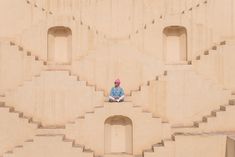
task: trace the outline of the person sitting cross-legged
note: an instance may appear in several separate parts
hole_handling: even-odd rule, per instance
[[[120,80],[118,79],[116,80],[115,80],[114,84],[115,84],[114,88],[113,86],[110,92],[109,99],[110,102],[120,102],[124,101],[124,92],[123,88],[120,87]]]

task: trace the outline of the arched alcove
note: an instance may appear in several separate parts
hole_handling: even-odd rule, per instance
[[[166,27],[163,31],[163,36],[164,42],[163,40],[164,52],[164,59],[166,64],[175,64],[187,61],[187,31],[185,27],[179,26],[168,26],[170,27]]]
[[[113,116],[106,119],[105,124],[105,153],[108,154],[117,153],[121,153],[132,154],[133,136],[132,120],[127,117],[121,116]]]
[[[69,64],[71,63],[72,45],[72,32],[70,28],[61,26],[55,26],[57,27],[53,27],[48,30],[48,55],[48,62],[52,64]]]

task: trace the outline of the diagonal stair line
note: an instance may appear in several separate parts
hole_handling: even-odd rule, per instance
[[[22,50],[23,54],[25,49],[27,51],[26,52],[27,56],[34,56],[35,60],[35,61],[39,61],[43,62],[44,66],[48,65],[47,61],[44,60],[39,57],[40,56],[35,55],[30,51],[27,50],[23,47],[25,46],[20,45],[13,41],[9,41],[10,45],[13,46],[17,46],[21,52]],[[73,74],[71,70],[66,70],[68,71],[70,76],[72,76],[77,77],[77,81],[85,81],[86,82],[86,86],[91,87],[93,87],[96,92],[102,92],[104,96],[106,96],[105,93],[106,92],[102,89],[97,89],[99,88],[95,85],[90,84],[88,81],[82,80],[80,78],[78,75]],[[33,76],[33,78],[36,77],[40,77],[37,75],[35,76]],[[23,86],[21,85],[23,84],[19,85],[19,86]],[[46,70],[45,71],[49,71],[47,70]],[[45,70],[41,70],[43,71]]]
[[[34,136],[39,137],[59,137],[57,136],[61,137],[61,142],[70,143],[71,143],[71,147],[75,148],[79,148],[82,149],[82,152],[87,153],[93,153],[94,155],[94,151],[90,149],[86,149],[85,146],[77,143],[76,140],[72,139],[68,139],[65,134],[37,134]],[[23,143],[23,144],[14,146],[13,148],[7,151],[1,156],[0,157],[3,157],[5,153],[6,154],[13,154],[16,149],[22,149],[24,148],[24,144],[29,143],[33,143],[34,142],[34,138],[32,138],[25,140]]]
[[[42,127],[42,123],[37,121],[34,121],[32,117],[25,116],[23,112],[21,111],[16,110],[15,107],[6,105],[6,102],[2,100],[1,99],[2,99],[6,96],[0,96],[0,106],[2,108],[7,108],[9,109],[9,113],[17,114],[19,118],[25,119],[27,120],[29,124],[35,124],[37,127],[38,128]]]
[[[163,71],[163,73],[157,76],[156,76],[154,80],[148,81],[144,84],[139,86],[139,88],[135,90],[131,90],[130,94],[128,95],[131,96],[133,95],[133,93],[140,92],[141,92],[143,86],[145,85],[150,86],[151,83],[149,82],[153,81],[157,81],[161,79],[159,78],[165,78],[163,77],[167,76],[167,71],[165,71],[167,70]]]
[[[214,45],[209,49],[204,51],[204,53],[202,54],[207,55],[205,54],[210,55],[208,54],[210,49],[212,50],[215,50],[219,47],[217,46],[221,46],[226,45],[227,41],[225,40],[222,41]],[[27,55],[30,56],[34,56],[36,62],[37,61],[42,61],[44,65],[47,65],[47,61],[46,61],[42,59],[38,56],[37,55],[33,55],[30,51],[27,51]],[[100,89],[96,86],[98,85],[94,85],[90,84],[87,80],[86,83],[86,85],[89,87],[94,87],[95,89],[95,91],[99,91],[103,92],[103,95],[106,96],[108,95],[105,95],[105,91],[102,89]],[[18,44],[15,43],[17,42],[10,41],[10,45],[13,46],[18,46],[19,50],[22,51],[25,49],[24,47]],[[140,85],[138,89],[133,90],[132,89],[128,95],[127,93],[127,96],[131,96],[134,92],[140,92],[141,90],[142,85]],[[155,80],[155,81],[159,79],[160,77],[168,75],[167,74],[167,70],[166,70],[162,72],[164,73],[157,76],[156,77],[153,81]],[[86,80],[81,80],[79,76],[75,74],[72,73],[71,70],[68,70],[71,76],[76,76],[78,79],[78,81],[84,81]],[[196,57],[195,61],[202,59],[200,55]],[[147,81],[144,85],[145,85],[149,86],[151,81]],[[194,64],[193,63],[192,61],[188,61],[188,65]]]
[[[104,97],[105,95],[105,91],[102,89],[100,89],[96,86],[98,85],[93,85],[88,82],[89,81],[81,80],[80,77],[77,75],[73,74],[71,70],[69,70],[70,77],[71,76],[77,77],[77,81],[81,81],[85,81],[86,85],[86,86],[94,88],[95,91],[98,92],[102,92],[103,94]]]
[[[14,41],[9,41],[10,46],[14,46],[18,47],[18,50],[23,53],[24,53],[28,56],[33,56],[35,61],[39,61],[43,62],[43,65],[47,65],[47,62],[41,58],[37,55],[34,54],[29,50],[23,46],[19,44],[18,44]]]
[[[24,147],[23,143],[22,145],[17,145],[15,146],[11,149],[5,152],[2,156],[3,157],[4,157],[4,154],[13,154],[16,149],[20,149],[24,148]],[[31,143],[35,141],[32,139],[28,139],[23,142],[24,143]]]
[[[206,56],[210,55],[210,51],[215,50],[216,50],[220,47],[226,45],[228,41],[224,40],[221,41],[217,43],[216,43],[209,48],[203,51],[200,55],[196,56],[194,60],[190,60],[189,63],[189,64],[193,64],[194,61],[198,61],[202,59],[201,58],[204,56]]]
[[[165,147],[167,142],[175,142],[175,136],[177,135],[174,134],[170,137],[172,138],[166,139],[164,139],[160,142],[152,145],[150,149],[143,150],[142,155],[144,157],[144,154],[147,153],[153,153],[154,152],[154,148],[164,148]]]
[[[61,129],[65,128],[65,125],[43,125],[42,122],[36,121],[33,119],[34,118],[29,116],[23,115],[25,114],[21,111],[16,110],[15,107],[7,105],[6,106],[6,102],[5,100],[6,96],[4,95],[0,95],[0,107],[4,108],[8,108],[9,109],[9,113],[19,114],[18,115],[18,117],[24,119],[28,120],[28,123],[32,124],[36,124],[38,129]],[[87,111],[86,114],[90,114],[95,112],[94,111]],[[94,109],[99,108],[105,107],[103,106],[95,106]],[[69,121],[68,123],[73,123],[73,121]],[[84,118],[82,117],[76,117],[79,118]]]
[[[100,36],[107,40],[108,40],[108,35],[104,33],[105,32],[99,30],[93,26],[89,25],[90,24],[85,24],[83,20],[82,22],[82,19],[78,20],[77,19],[75,15],[70,15],[70,18],[74,21],[76,21],[80,23],[80,25],[87,27],[88,30],[92,30],[96,33],[95,34]],[[42,12],[44,12],[48,14],[50,16],[52,16],[56,14],[53,11],[49,10],[42,6],[40,6],[36,3],[38,2],[31,1],[29,0],[25,0],[26,4],[30,5],[34,8],[38,9]]]
[[[86,112],[84,116],[76,117],[78,118],[74,121],[71,121],[67,124],[75,124],[78,119],[80,119],[84,120],[85,119],[87,115],[94,114],[95,114],[97,109],[103,108],[106,106],[98,106],[100,107],[96,107],[94,111],[90,112]],[[162,141],[167,141],[174,140],[174,136],[173,136],[169,139],[165,139]],[[141,113],[145,114],[149,114],[152,112],[148,112],[140,111]],[[152,114],[151,118],[161,118],[159,117],[154,117]],[[137,107],[138,108],[142,108],[138,106],[132,106],[133,108]],[[73,140],[70,139],[66,139],[71,142]],[[138,155],[136,156],[140,157],[143,155]],[[161,122],[163,124],[166,122]]]
[[[166,146],[168,142],[173,143],[176,141],[176,136],[196,136],[207,135],[205,136],[212,135],[210,136],[219,135],[234,135],[235,133],[234,131],[229,131],[227,132],[209,132],[193,133],[175,133],[171,135],[173,136],[169,139],[164,139],[159,143],[152,145],[152,147],[150,149],[144,150],[142,156],[144,157],[144,154],[147,153],[151,153],[155,152],[155,149],[166,148]]]
[[[164,139],[159,143],[152,145],[152,148],[150,149],[144,150],[142,156],[144,156],[144,153],[154,152],[154,147],[157,148],[164,148],[166,142],[175,142],[175,136],[180,135],[190,136],[197,135],[210,135],[225,134],[232,133],[230,132],[206,132],[204,131],[199,133],[197,132],[188,133],[184,132],[173,132],[172,136],[171,134],[171,139]],[[231,106],[235,106],[235,97],[234,99],[233,97],[228,100],[228,104],[224,105],[221,105],[219,109],[213,110],[212,110],[210,115],[203,116],[201,121],[194,121],[193,125],[187,126],[183,126],[171,127],[174,128],[199,128],[201,123],[206,123],[208,122],[208,118],[216,118],[217,113],[222,112],[226,112],[227,108],[227,107]],[[232,96],[235,96],[235,93],[231,93]],[[233,132],[232,132],[233,134],[235,133]]]
[[[199,121],[195,121],[194,120],[193,125],[187,126],[175,126],[175,127],[173,126],[172,128],[199,128],[201,124],[203,124],[207,123],[209,118],[216,118],[217,114],[217,113],[222,112],[226,112],[227,108],[227,107],[232,106],[234,106],[235,104],[235,99],[233,98],[232,98],[228,100],[228,104],[225,105],[221,105],[219,109],[212,110],[210,115],[207,115],[203,116],[201,120]]]
[[[212,48],[209,49],[204,51],[203,54],[204,55],[209,55],[209,51],[212,50],[217,50],[219,46],[223,46],[227,44],[228,41],[224,40],[220,41],[219,43],[217,43],[210,47]],[[135,90],[131,90],[130,95],[130,96],[135,92],[139,92],[141,91],[141,87],[144,85],[145,85],[149,86],[151,81],[149,81],[146,82],[146,83],[140,86],[139,87],[139,88]],[[155,79],[153,80],[152,81],[156,81],[160,79],[159,78],[166,76],[167,76],[167,70],[166,70],[162,72],[164,73],[163,74],[157,75]],[[197,56],[196,55],[195,61],[196,61],[201,59],[201,55]],[[192,65],[193,63],[192,61],[188,61],[188,65]]]
[[[72,124],[76,123],[76,120],[79,119],[85,119],[87,115],[91,114],[95,114],[98,109],[105,108],[105,106],[103,105],[98,106],[94,107],[94,111],[91,111],[85,112],[84,116],[80,116],[76,117],[77,118],[73,121],[70,121],[66,124]],[[141,113],[146,114],[153,114],[151,112],[142,110]],[[133,108],[143,108],[140,106],[134,106],[132,102],[129,103],[131,103]],[[161,117],[157,117],[152,115],[152,118],[159,118]],[[120,103],[122,103],[121,101]],[[164,123],[163,121],[162,123]]]
[[[30,52],[32,51],[27,51],[23,46],[16,44],[17,43],[13,41],[9,41],[10,46],[17,46],[20,52],[25,53],[26,53],[27,56],[34,56],[35,61],[39,61],[43,62],[44,66],[48,65],[47,64],[47,61],[44,60],[39,57],[40,56],[34,55]],[[103,92],[104,97],[105,95],[105,91],[101,89],[98,89],[96,85],[92,85],[88,83],[90,82],[84,81],[86,82],[86,86],[90,87],[94,87],[94,90],[98,92]],[[72,74],[71,70],[68,70],[68,71],[71,77],[72,76],[77,77],[77,80],[79,81],[83,81],[85,80],[80,80],[80,77],[74,74]],[[39,77],[37,74],[36,76],[32,76],[34,77],[30,80],[33,80],[33,78],[38,77]],[[24,85],[22,84],[18,85],[20,86]],[[43,69],[42,71],[44,71]]]

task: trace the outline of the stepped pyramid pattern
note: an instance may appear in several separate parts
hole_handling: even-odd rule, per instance
[[[0,157],[235,157],[235,29],[235,0],[83,0],[0,0],[0,132]],[[125,98],[123,102],[109,102],[108,98],[113,82],[117,78],[121,79],[121,84],[125,92]]]

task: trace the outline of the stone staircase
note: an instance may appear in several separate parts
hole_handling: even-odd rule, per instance
[[[173,134],[178,133],[192,133],[190,134],[197,133],[208,133],[212,132],[216,130],[217,132],[222,131],[223,132],[229,131],[233,131],[235,130],[235,126],[233,121],[233,117],[235,110],[235,100],[233,96],[228,102],[228,104],[222,105],[217,109],[213,110],[210,115],[206,115],[202,117],[201,121],[196,121],[190,126],[182,126],[172,127],[172,132]],[[226,123],[223,122],[227,121],[226,122]]]
[[[176,70],[180,67],[188,68],[192,70],[193,65],[198,73],[203,66],[202,62],[206,62],[209,56],[215,54],[217,50],[225,45],[230,44],[230,41],[222,41],[214,45],[209,49],[198,55],[191,61],[186,62],[179,66],[165,67],[165,70],[153,80],[151,80],[140,86],[138,90],[133,90],[126,97],[125,102],[119,103],[109,103],[103,99],[107,94],[107,89],[101,87],[106,85],[109,89],[108,83],[104,81],[100,86],[95,85],[96,75],[89,77],[88,81],[83,81],[81,77],[77,76],[78,72],[73,71],[72,66],[64,65],[59,66],[51,64],[28,50],[20,44],[11,41],[4,43],[6,55],[0,62],[5,60],[10,62],[4,67],[7,71],[3,72],[8,76],[0,80],[6,80],[2,84],[3,89],[0,89],[0,155],[3,151],[7,151],[1,157],[23,157],[27,156],[40,157],[49,157],[53,156],[62,157],[78,157],[76,156],[88,157],[175,157],[176,143],[185,144],[183,140],[176,139],[181,135],[193,135],[211,134],[215,131],[235,131],[234,117],[235,107],[235,93],[233,93],[227,104],[221,104],[218,109],[213,110],[209,115],[205,114],[200,121],[195,121],[192,125],[172,126],[171,128],[169,123],[163,121],[161,116],[157,116],[150,110],[143,108],[142,104],[135,104],[133,100],[143,96],[141,94],[160,81],[168,81],[172,71]],[[109,154],[104,155],[105,135],[106,120],[115,116],[123,116],[131,119],[133,127],[133,150],[134,154],[140,154],[144,150],[142,155],[133,155],[125,153]],[[25,29],[22,34],[29,33],[22,38],[27,38],[31,39],[34,33],[39,32],[39,25],[44,19],[38,14],[43,13],[48,24],[56,24],[57,12],[53,12],[45,7],[40,5],[37,0],[25,0],[25,1],[33,15],[31,18],[32,26],[29,30]],[[74,21],[72,25],[80,29],[78,25],[82,26],[81,30],[78,34],[82,33],[85,39],[87,34],[82,31],[84,29],[93,31],[94,35],[104,36],[104,38],[110,38],[92,26],[85,24],[82,20],[83,16],[90,16],[89,10],[83,14],[79,18],[74,15],[65,16],[58,20]],[[207,5],[211,9],[213,8],[207,0],[195,2],[195,6],[190,6],[180,13],[180,21],[187,24],[184,17],[188,10],[190,12]],[[204,70],[201,74],[206,75],[205,81],[208,85],[205,90],[210,88],[223,90],[219,85],[209,79],[215,73],[209,72],[207,76]],[[132,39],[134,34],[139,34],[149,28],[149,24],[145,24],[126,37],[134,43],[138,43],[139,39]],[[213,30],[204,30],[203,22],[191,20],[192,27],[196,25],[200,26],[198,30],[195,28],[198,32],[213,33]],[[166,16],[160,13],[159,17],[154,17],[151,25],[157,23],[157,19],[163,20],[167,23]],[[88,62],[81,63],[91,67],[97,56],[92,56]],[[191,157],[195,156],[192,152],[197,153],[201,156],[206,157],[210,156],[217,157],[207,153],[205,155],[195,151],[191,151]],[[97,70],[97,75],[105,76],[106,71],[102,66],[101,70]],[[205,145],[195,142],[198,146],[202,145],[204,150],[208,148],[217,148]],[[197,150],[194,144],[187,147],[184,144],[185,153],[190,147]],[[142,68],[140,72],[145,71],[145,68],[153,68],[151,63]],[[147,31],[140,42],[147,43],[144,37],[149,38]],[[36,42],[33,44],[30,42],[35,49],[40,49]],[[123,75],[133,72],[131,76],[135,76],[133,71],[124,71]],[[144,81],[153,76],[148,73],[145,77]],[[207,19],[210,15],[204,20],[207,24],[213,21]],[[95,73],[86,69],[89,76]],[[143,44],[143,49],[147,46],[151,46],[151,44]],[[208,70],[212,64],[208,63],[209,66],[203,68]],[[149,8],[151,14],[151,10],[147,2],[145,7]],[[94,64],[100,66],[103,64],[102,59],[99,64]],[[153,149],[146,150],[151,144]],[[132,65],[134,70],[140,68]],[[201,11],[210,13],[207,9]],[[38,18],[39,20],[33,20],[34,16]],[[216,149],[210,152],[218,153]],[[98,82],[104,78],[100,77],[97,81]],[[190,14],[194,19],[194,13]],[[39,37],[35,40],[39,41],[41,37]],[[107,56],[102,54],[101,58]],[[84,144],[80,146],[77,142]],[[195,19],[200,18],[199,14]],[[139,60],[146,59],[139,57]],[[178,17],[174,17],[176,22]],[[147,12],[146,16],[150,16]]]
[[[106,154],[102,157],[139,157],[141,156],[135,155],[133,155],[125,153],[113,153],[109,154]]]
[[[175,141],[175,135],[172,135],[172,137],[168,139],[165,139],[160,142],[153,145],[152,144],[152,148],[147,150],[144,150],[142,156],[145,157],[153,157],[151,156],[157,157],[155,156],[162,157],[172,157],[174,156],[174,152],[170,150],[174,147]]]
[[[175,67],[179,67],[181,68],[183,66],[188,67],[192,69],[193,69],[192,65],[197,64],[198,64],[198,62],[204,57],[202,56],[207,56],[213,53],[214,53],[214,51],[219,49],[219,48],[223,46],[228,45],[234,44],[234,41],[228,40],[223,40],[223,41],[216,43],[212,46],[211,47],[210,49],[206,50],[200,55],[196,56],[194,60],[192,60],[185,62],[182,64],[170,66],[165,66],[165,69],[162,74],[156,76],[154,80],[150,80],[145,83],[144,84],[139,86],[139,89],[135,90],[131,90],[130,92],[130,96],[136,92],[140,92],[142,87],[143,89],[145,85],[146,86],[149,86],[151,81],[156,81],[162,79],[163,79],[164,76],[167,76],[167,72],[168,70],[172,70],[172,67],[175,71]]]
[[[0,109],[5,111],[5,110],[12,114],[16,115],[21,119],[32,125],[34,125],[37,131],[36,139],[40,141],[41,139],[45,139],[44,143],[50,143],[49,139],[53,141],[58,138],[62,139],[63,142],[67,142],[71,144],[73,148],[80,148],[82,153],[86,153],[93,156],[93,151],[92,153],[89,149],[85,149],[84,146],[78,144],[74,141],[80,141],[80,139],[84,134],[77,136],[75,132],[84,131],[83,128],[80,130],[80,124],[85,125],[85,131],[88,128],[86,125],[90,123],[87,121],[93,121],[100,119],[97,122],[102,122],[107,118],[114,115],[125,115],[128,117],[133,117],[135,120],[135,114],[140,113],[145,117],[142,122],[147,121],[151,123],[149,124],[156,125],[157,123],[160,125],[165,125],[163,129],[168,130],[168,124],[161,122],[159,117],[154,117],[151,112],[143,112],[141,106],[135,105],[131,103],[131,97],[126,97],[129,102],[119,103],[111,103],[105,102],[104,105],[100,105],[94,106],[94,110],[88,111],[82,116],[77,117],[76,121],[70,121],[66,126],[64,125],[60,126],[56,125],[43,126],[41,122],[36,121],[31,117],[26,115],[22,112],[15,109],[15,107],[9,106],[6,102],[5,95],[2,93],[1,98]],[[157,141],[162,141],[154,145],[151,150],[144,150],[143,155],[154,152],[161,156],[168,154],[168,156],[172,156],[167,150],[172,148],[174,144],[175,140],[175,135],[178,133],[192,133],[209,132],[214,130],[214,127],[210,128],[206,128],[206,125],[210,125],[215,126],[218,120],[218,117],[223,116],[223,118],[227,116],[226,111],[231,112],[230,115],[234,112],[235,101],[232,96],[227,105],[221,105],[219,109],[211,111],[211,115],[203,116],[202,121],[195,121],[193,126],[172,127],[172,138],[164,138],[170,135],[162,135],[162,137],[157,137]],[[3,157],[12,156],[24,156],[27,151],[27,155],[33,152],[32,150],[37,151],[36,148],[39,146],[35,146],[35,149],[24,149],[24,146],[32,145],[38,141],[32,139],[26,140],[24,145],[17,145],[14,150],[7,151]],[[139,90],[130,92],[132,97],[136,92],[140,92],[147,86],[151,86],[152,81],[157,81],[166,79],[168,72],[166,69],[163,74],[156,77],[156,80],[149,81],[144,85],[140,86]],[[30,56],[31,60],[38,61],[45,66],[48,64],[37,56],[32,55],[31,52],[26,52],[26,56]],[[24,48],[12,42],[9,44],[20,52],[24,52]],[[71,74],[71,72],[65,69],[66,74],[72,78],[72,80],[76,80],[80,81],[78,76]],[[81,81],[84,86],[91,87],[95,92],[100,91],[96,87],[84,81]],[[89,147],[87,148],[93,147],[91,141],[84,139],[81,140]],[[212,50],[205,51],[204,55],[209,55],[210,52],[217,49],[217,47],[213,45]],[[228,129],[235,128],[231,121],[228,122],[232,125],[227,125]],[[48,72],[54,72],[47,69],[47,71],[41,70],[40,74],[41,73]],[[76,140],[72,140],[65,137],[68,134],[69,137],[72,137]],[[119,156],[132,156],[134,155],[119,154]],[[44,74],[36,75],[38,79]],[[225,45],[227,42],[221,42],[220,45]],[[226,129],[225,124],[221,129],[223,130]],[[219,125],[221,125],[223,121],[219,121]],[[196,60],[201,60],[198,56]],[[154,122],[148,120],[152,118]],[[153,129],[155,133],[158,131]],[[34,78],[30,81],[31,82],[34,80]],[[107,156],[113,156],[111,155],[104,155]],[[22,88],[25,85],[21,85]],[[56,149],[55,151],[52,153],[56,153]],[[24,82],[28,84],[29,82]],[[228,116],[230,118],[233,116]]]
[[[0,108],[1,108],[5,109],[9,111],[9,113],[17,114],[19,118],[21,118],[27,120],[29,124],[30,123],[33,124],[37,126],[37,128],[41,127],[41,122],[35,121],[34,122],[33,117],[31,117],[25,116],[23,112],[19,111],[17,111],[14,107],[6,105],[6,102],[4,100],[5,96],[0,96]]]
[[[161,80],[165,80],[170,70],[171,71],[181,70],[183,69],[188,70],[192,70],[192,66],[190,60],[189,63],[185,62],[187,63],[176,65],[165,65],[165,70],[160,74],[156,76],[155,77],[153,80],[150,80],[143,84],[139,86],[139,89],[135,90],[131,90],[130,95],[131,96],[133,96],[140,92],[144,89],[149,87],[151,84],[153,82]]]
[[[230,98],[231,90],[225,89],[219,84],[213,81],[214,80],[207,79],[200,75],[194,71],[192,65],[173,65],[171,66],[166,66],[167,70],[163,74],[156,77],[155,80],[148,81],[145,85],[140,86],[139,91],[132,91],[131,95],[131,99],[135,105],[139,106],[143,106],[144,110],[155,112],[154,109],[157,106],[162,106],[166,105],[174,107],[174,103],[177,104],[185,105],[191,101],[193,101],[194,106],[198,106],[199,107],[195,113],[192,113],[193,118],[196,119],[200,118],[201,115],[205,114],[215,108],[222,104],[226,103]],[[171,92],[171,96],[169,93],[166,97],[162,91]],[[177,99],[177,92],[179,96],[185,96],[181,99]],[[205,97],[206,93],[210,93],[210,95]],[[156,115],[163,117],[156,112]],[[178,93],[176,89],[181,89]],[[200,106],[199,106],[195,103],[200,103]],[[163,104],[167,102],[169,104]],[[187,123],[191,123],[189,120]],[[171,101],[168,99],[172,98]],[[202,99],[204,101],[199,101]],[[190,115],[187,116],[190,117]]]
[[[104,101],[104,93],[101,91],[97,91],[94,86],[88,86],[85,81],[81,81],[75,76],[71,76],[68,71],[42,71],[40,77],[33,78],[33,80],[25,82],[23,85],[7,93],[6,94],[6,103],[14,107],[18,110],[22,110],[27,115],[34,118],[38,121],[44,122],[44,125],[57,124],[61,124],[63,119],[63,123],[74,118],[75,115],[83,115],[84,112],[88,111],[92,111],[94,107],[100,104]],[[66,110],[66,112],[64,112],[63,106],[67,104],[71,107]],[[60,112],[65,117],[58,116],[54,114]],[[34,112],[36,108],[42,108],[41,113],[40,111]],[[59,99],[63,99],[62,103],[58,103]],[[29,107],[25,104],[31,104],[31,107]],[[51,102],[51,98],[56,99]],[[70,94],[65,94],[70,91]]]
[[[202,56],[206,56],[211,54],[221,46],[223,46],[227,44],[229,42],[225,40],[224,40],[222,41],[221,41],[217,43],[215,43],[215,44],[211,46],[212,47],[208,49],[203,51],[203,53],[195,57],[195,59],[191,61],[188,62],[191,64],[195,64],[195,62],[199,61],[197,60],[202,60],[200,59],[204,57]]]
[[[161,142],[154,145],[152,145],[152,148],[144,151],[142,156],[145,157],[173,157],[178,156],[187,157],[188,153],[192,153],[191,157],[201,157],[199,156],[208,157],[214,156],[219,157],[224,157],[225,152],[226,152],[225,148],[226,140],[227,136],[231,134],[232,133],[227,133],[223,132],[225,133],[213,133],[205,134],[201,133],[197,134],[177,134],[173,135],[171,139],[166,139]],[[209,151],[212,150],[214,151]]]
[[[152,81],[156,81],[164,79],[165,76],[167,76],[167,71],[166,70],[161,74],[156,76],[154,80],[150,80],[148,81],[144,84],[139,86],[139,89],[135,90],[131,90],[130,93],[129,97],[130,96],[132,96],[139,92],[141,92],[143,88],[147,87],[145,86],[150,86],[150,84]]]
[[[31,72],[29,73],[24,73],[27,75],[22,78],[24,78],[18,86],[23,86],[25,80],[26,81],[31,81],[33,78],[38,77],[40,76],[42,71],[57,71],[59,70],[64,71],[68,71],[70,76],[77,77],[77,80],[80,81],[84,81],[87,86],[90,87],[94,88],[96,92],[101,92],[105,93],[106,92],[102,89],[96,87],[98,86],[89,83],[88,81],[82,80],[81,80],[79,76],[71,72],[70,66],[69,68],[65,65],[53,65],[49,64],[46,60],[43,59],[39,56],[29,50],[20,44],[17,43],[17,42],[9,40],[4,40],[4,45],[5,43],[7,47],[9,43],[11,51],[15,53],[15,54],[19,53],[19,55],[22,55],[27,58],[24,67],[28,69],[24,69]],[[4,94],[4,93],[5,92],[1,93]]]
[[[138,136],[145,137],[144,142],[137,139],[134,134],[133,137],[136,141],[132,143],[137,145],[133,147],[133,154],[140,154],[141,151],[134,148],[137,147],[144,149],[148,147],[143,143],[152,143],[161,139],[168,136],[169,130],[169,124],[161,122],[161,119],[157,117],[153,117],[152,113],[147,112],[143,112],[141,107],[135,106],[130,102],[114,103],[105,102],[103,106],[97,106],[93,112],[87,112],[84,116],[76,118],[76,121],[72,121],[66,125],[65,134],[69,137],[73,138],[85,144],[87,148],[90,148],[96,152],[96,155],[104,154],[103,150],[104,142],[104,133],[103,135],[104,129],[104,123],[109,117],[121,115],[130,118],[133,122],[133,126],[135,126],[135,131]],[[94,144],[92,139],[95,139],[102,144],[99,145]],[[147,131],[142,130],[147,127],[152,128]],[[89,125],[91,122],[96,125],[92,126]],[[96,134],[94,134],[94,130],[96,130]],[[80,132],[80,134],[76,134],[76,132]],[[158,132],[158,134],[154,133]]]
[[[165,123],[162,123],[160,118],[152,116],[152,113],[142,111],[141,107],[135,106],[130,102],[113,103],[105,102],[104,101],[104,105],[97,106],[93,112],[87,112],[83,117],[78,117],[75,121],[71,121],[67,123],[65,127],[40,127],[36,132],[37,135],[58,135],[58,134],[62,135],[69,141],[74,141],[72,142],[78,141],[84,145],[81,146],[89,150],[91,149],[94,150],[96,156],[99,156],[105,153],[101,151],[103,151],[104,141],[104,136],[103,132],[104,132],[103,128],[105,119],[113,116],[120,115],[128,117],[133,121],[133,127],[135,127],[135,134],[133,134],[135,140],[136,146],[134,145],[134,155],[124,154],[105,154],[108,156],[113,156],[117,157],[118,156],[122,157],[127,156],[139,156],[135,154],[141,154],[143,151],[135,149],[135,147],[140,147],[143,149],[145,149],[150,145],[157,141],[161,141],[162,138],[168,138],[169,131],[169,124]],[[145,137],[144,142],[143,142],[143,138],[140,142],[136,137],[136,135]],[[93,138],[101,145],[92,144],[94,143]],[[147,131],[143,130],[147,125],[150,129]],[[89,122],[96,124],[91,126]],[[142,143],[149,143],[148,145]],[[73,140],[68,140],[70,139],[75,139]],[[158,132],[158,134],[155,133]]]
[[[18,51],[22,53],[24,53],[28,56],[32,56],[32,59],[33,57],[35,61],[39,61],[43,63],[45,65],[47,65],[47,62],[41,58],[37,55],[36,55],[29,50],[23,46],[19,44],[17,44],[17,43],[13,41],[9,41],[10,45],[10,46],[18,48]]]
[[[94,156],[92,151],[84,149],[84,147],[78,144],[73,140],[67,139],[64,135],[56,134],[58,135],[43,134],[39,134],[41,135],[36,135],[31,139],[25,141],[23,145],[21,145],[15,146],[15,148],[11,150],[6,152],[3,156],[4,157],[12,157],[35,156],[39,157],[43,156],[46,157],[55,156],[64,157],[69,156],[73,157],[77,156],[86,157],[92,157]]]
[[[193,68],[195,72],[207,79],[209,79],[221,85],[225,88],[234,90],[234,88],[233,84],[234,84],[233,80],[229,80],[228,77],[232,77],[234,75],[233,72],[227,72],[227,69],[234,68],[232,64],[230,64],[234,61],[230,58],[233,58],[233,49],[235,45],[235,41],[232,39],[224,39],[226,40],[217,43],[212,46],[201,54],[197,56],[196,57],[192,62]]]
[[[1,125],[0,128],[1,132],[0,137],[0,154],[1,154],[7,150],[11,149],[15,145],[20,145],[25,139],[30,138],[32,137],[37,129],[41,127],[41,122],[36,121],[31,117],[26,116],[23,112],[17,110],[13,107],[7,105],[4,101],[4,96],[0,96],[0,121]]]
[[[228,102],[228,104],[222,105],[217,109],[213,110],[210,115],[203,116],[201,121],[195,121],[192,126],[180,126],[172,127],[172,137],[169,139],[165,139],[158,143],[153,145],[151,149],[145,150],[143,152],[143,156],[150,157],[173,157],[176,153],[172,150],[175,150],[175,136],[180,135],[199,135],[204,134],[204,133],[208,135],[213,134],[213,131],[220,131],[224,132],[229,131],[231,132],[235,130],[235,125],[233,125],[233,121],[232,116],[234,112],[235,112],[235,106],[234,108],[235,102],[234,97],[235,93],[232,93],[231,97]],[[189,61],[189,64],[196,64],[202,57],[204,55],[206,56],[212,53],[216,53],[214,51],[218,49],[219,46],[223,46],[227,44],[233,44],[233,42],[227,41],[223,41],[218,44],[214,45],[211,49],[207,50],[201,55],[196,57],[195,61]],[[132,91],[131,95],[135,95],[137,91],[138,92],[139,92],[146,86],[150,86],[150,85],[152,81],[148,81],[146,85],[140,86],[139,90],[135,91]],[[159,80],[163,80],[166,75],[167,77],[167,71],[165,71],[162,75],[158,76],[157,76],[155,81]],[[206,127],[206,125],[210,125],[210,127]],[[227,119],[225,124],[224,119]],[[230,114],[231,116],[230,116],[226,114]],[[227,115],[227,118],[223,118],[226,117]]]
[[[176,148],[175,143],[176,137],[181,136],[213,136],[222,135],[226,136],[232,133],[234,133],[235,129],[234,121],[235,105],[234,93],[232,93],[232,96],[227,105],[221,105],[220,108],[211,112],[211,115],[203,116],[202,120],[194,122],[194,125],[190,126],[182,126],[172,127],[171,132],[172,132],[172,136],[168,139],[164,139],[160,142],[156,144],[152,145],[152,149],[144,150],[143,152],[143,156],[150,157],[174,157]]]
[[[196,56],[194,60],[188,62],[191,64],[197,64],[195,63],[203,58],[203,57],[211,55],[216,52],[222,47],[228,45],[234,45],[235,43],[235,41],[230,39],[226,39],[221,41],[216,43],[206,50],[202,51],[204,52],[200,54],[201,55]]]
[[[44,61],[37,56],[32,55],[29,51],[25,50],[22,46],[17,45],[13,42],[6,40],[0,42],[1,46],[0,52],[1,60],[1,70],[2,72],[7,71],[6,73],[2,74],[1,75],[1,88],[0,90],[1,94],[4,94],[4,91],[11,90],[23,84],[24,81],[30,80],[34,77],[39,76],[41,71],[46,65],[45,61]]]

